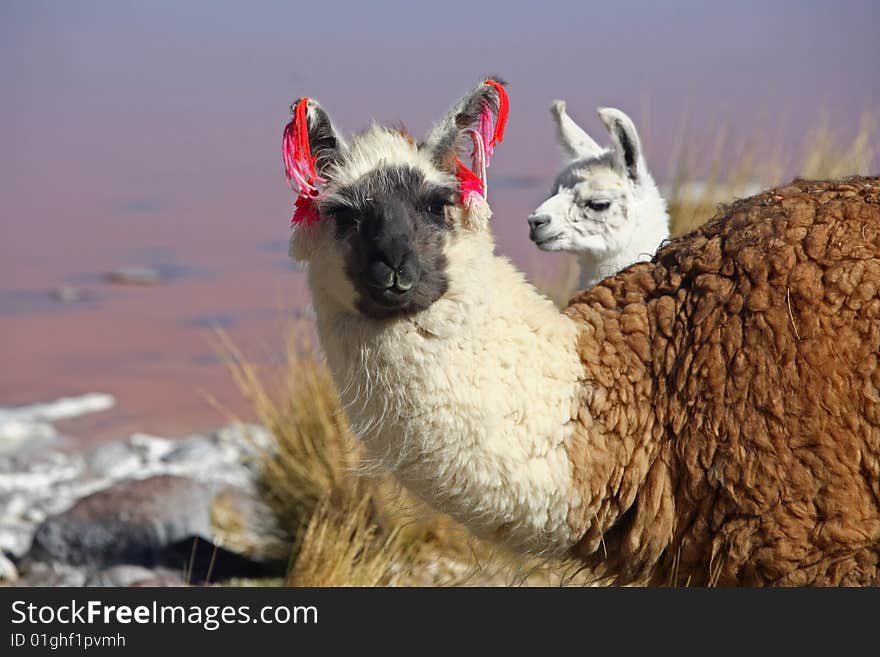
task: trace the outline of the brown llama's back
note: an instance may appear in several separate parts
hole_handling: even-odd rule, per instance
[[[571,520],[590,527],[575,552],[589,563],[603,564],[623,582],[644,577],[656,583],[742,585],[880,585],[880,193],[880,178],[854,178],[839,182],[797,182],[724,207],[711,222],[664,247],[650,263],[635,265],[574,298],[566,312],[585,326],[580,349],[589,376],[583,392],[590,418],[583,417],[570,453],[586,500],[606,500],[583,507]]]

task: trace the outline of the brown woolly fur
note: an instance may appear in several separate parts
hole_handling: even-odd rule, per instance
[[[731,204],[706,224],[661,249],[651,263],[637,264],[573,298],[565,312],[584,326],[579,347],[587,372],[580,428],[569,452],[584,503],[569,517],[571,526],[589,527],[574,553],[622,582],[645,578],[655,583],[685,585],[880,585],[880,178],[853,178],[840,182],[801,181]]]

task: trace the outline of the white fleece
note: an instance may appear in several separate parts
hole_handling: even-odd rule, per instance
[[[579,406],[583,367],[575,347],[579,327],[532,287],[507,259],[495,256],[490,232],[458,229],[447,243],[449,291],[428,309],[410,318],[380,321],[360,316],[350,302],[354,292],[340,289],[348,284],[328,248],[313,260],[308,272],[321,342],[353,426],[375,463],[391,470],[406,487],[434,507],[455,517],[478,535],[499,540],[517,549],[548,553],[563,549],[579,539],[566,522],[569,510],[580,503],[565,446],[572,429],[571,414]],[[460,224],[486,225],[486,219],[460,217]]]

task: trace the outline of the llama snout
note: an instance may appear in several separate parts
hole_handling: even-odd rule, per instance
[[[420,276],[420,269],[417,256],[411,251],[378,254],[367,267],[365,281],[369,287],[385,296],[403,295],[410,290],[418,283]]]
[[[553,218],[551,214],[543,212],[536,212],[528,217],[529,231],[529,239],[535,243],[540,249],[547,249],[559,236],[558,230],[552,226],[552,222]]]

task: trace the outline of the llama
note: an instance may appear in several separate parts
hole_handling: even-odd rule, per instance
[[[585,289],[636,262],[649,260],[669,234],[669,220],[665,203],[646,165],[639,136],[632,120],[619,109],[599,108],[599,117],[611,138],[612,148],[602,148],[567,114],[565,101],[557,100],[551,106],[558,138],[567,159],[565,167],[556,177],[552,196],[539,206],[528,219],[530,239],[541,249],[547,251],[563,251],[576,254],[580,263],[579,289]]]
[[[318,102],[300,99],[285,135],[285,162],[299,195],[290,254],[305,263],[321,343],[350,420],[370,459],[435,509],[451,514],[476,534],[524,552],[572,557],[621,583],[638,580],[698,584],[880,584],[880,179],[854,179],[847,183],[800,183],[739,202],[696,231],[667,245],[649,262],[635,264],[576,297],[563,312],[533,288],[506,258],[495,255],[481,173],[502,136],[507,97],[500,81],[491,78],[465,95],[420,143],[401,130],[374,125],[345,144]],[[466,167],[458,155],[466,144],[474,145],[474,167]]]

